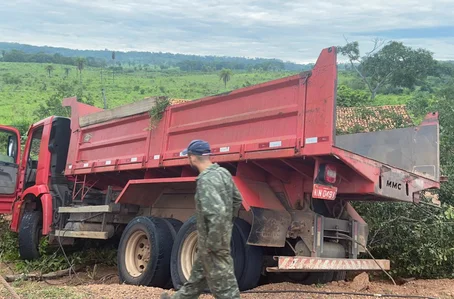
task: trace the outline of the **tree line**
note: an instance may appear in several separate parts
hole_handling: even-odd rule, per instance
[[[24,62],[33,63],[49,63],[67,65],[76,65],[80,57],[67,57],[60,54],[59,53],[51,54],[44,53],[42,52],[34,54],[28,54],[22,51],[13,49],[14,50],[8,51],[2,50],[2,56],[0,59],[0,61],[5,62],[17,62],[26,63]],[[101,67],[106,66],[106,62],[102,59],[95,58],[91,57],[84,58],[86,66],[97,67]]]
[[[311,64],[301,64],[275,59],[222,56],[208,56],[167,53],[159,52],[147,52],[133,51],[127,52],[115,51],[117,63],[132,65],[148,65],[163,66],[163,68],[176,67],[181,63],[184,71],[213,69],[218,70],[225,68],[240,70],[246,70],[252,66],[258,69],[270,69],[281,68],[290,71],[299,71],[311,68]],[[57,55],[69,58],[86,57],[89,66],[94,66],[111,61],[111,50],[80,50],[42,46],[34,46],[15,43],[6,43],[0,42],[0,48],[5,53],[9,53],[13,51],[17,51],[14,56],[14,60],[3,60],[13,62],[29,62],[50,63],[71,64],[70,60],[65,60],[55,59],[51,62],[53,55]],[[198,65],[194,66],[194,62],[202,63],[204,67]],[[26,60],[22,54],[30,55]]]

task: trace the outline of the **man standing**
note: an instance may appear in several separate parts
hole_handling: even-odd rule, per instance
[[[214,297],[221,299],[239,299],[240,295],[234,272],[234,267],[230,245],[234,217],[237,215],[241,206],[242,198],[228,171],[217,164],[210,161],[209,156],[211,152],[209,144],[201,140],[193,140],[182,154],[187,155],[191,166],[199,171],[199,175],[197,179],[197,187],[195,196],[198,239],[198,255],[193,265],[190,277],[180,290],[171,297],[165,293],[161,295],[162,299],[172,298],[177,299],[190,299],[197,298],[208,287]]]

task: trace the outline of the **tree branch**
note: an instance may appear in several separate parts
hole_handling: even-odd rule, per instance
[[[384,45],[385,41],[384,39],[376,38],[372,41],[374,42],[374,46],[372,50],[366,53],[366,56],[370,56],[371,55],[378,50]]]

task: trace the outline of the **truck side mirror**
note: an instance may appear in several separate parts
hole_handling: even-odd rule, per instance
[[[17,143],[16,136],[11,135],[9,136],[8,137],[8,142],[7,155],[14,158],[14,160],[16,159],[17,149]]]

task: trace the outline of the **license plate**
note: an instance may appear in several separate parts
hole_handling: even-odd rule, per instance
[[[337,188],[332,186],[327,186],[316,184],[313,185],[313,190],[312,197],[315,198],[327,200],[333,200],[336,198],[337,192]]]

